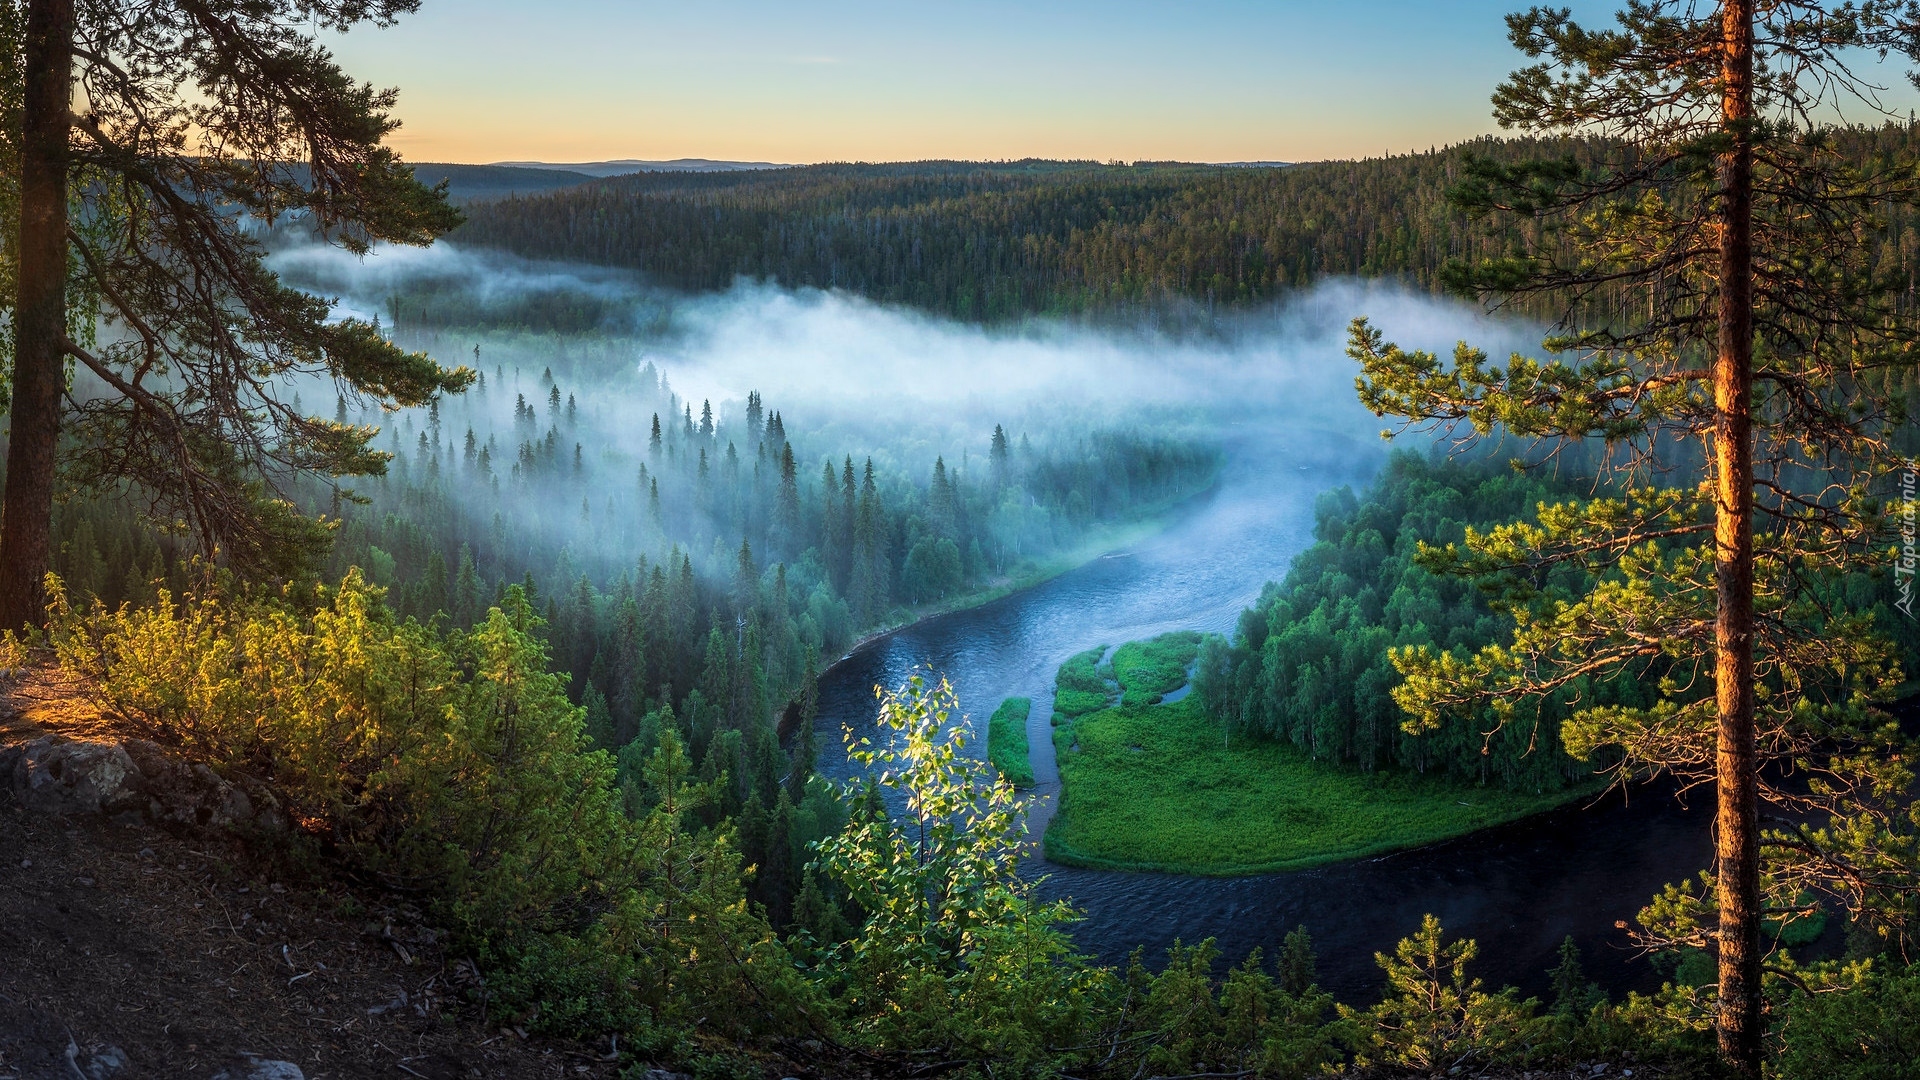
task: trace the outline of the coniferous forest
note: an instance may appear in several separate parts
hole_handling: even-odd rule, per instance
[[[635,175],[474,204],[453,240],[527,255],[633,269],[664,285],[691,290],[725,289],[740,277],[771,280],[790,287],[838,288],[967,320],[1014,320],[1037,314],[1116,314],[1148,318],[1172,305],[1220,312],[1263,305],[1325,278],[1349,275],[1396,281],[1423,291],[1444,291],[1447,264],[1508,256],[1548,236],[1538,224],[1475,213],[1448,196],[1470,178],[1469,161],[1597,160],[1612,151],[1605,142],[1493,138],[1399,155],[1274,167],[1214,167],[1148,162],[1120,165],[1077,162],[834,164],[764,172]],[[1913,303],[1920,236],[1910,208],[1888,202],[1870,243],[1869,266],[1899,279],[1903,303]],[[1912,161],[1916,151],[1913,126],[1892,123],[1832,133],[1846,159],[1864,164]]]
[[[1920,12],[1904,4],[1632,3],[1600,34],[1549,8],[1507,20],[1523,65],[1494,91],[1501,136],[1375,159],[1250,166],[1026,160],[505,176],[458,206],[393,149],[398,99],[343,70],[328,36],[412,15],[413,1],[0,0],[0,402],[7,410],[0,493],[0,1078],[219,1077],[979,1078],[1646,1077],[1809,1080],[1913,1077],[1920,1040],[1920,799],[1915,777],[1914,459],[1920,386],[1920,125],[1821,120],[1858,54],[1920,65]],[[855,671],[882,671],[830,714],[822,691]],[[1401,449],[1364,451],[1383,422]]]

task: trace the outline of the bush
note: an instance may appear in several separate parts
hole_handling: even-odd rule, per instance
[[[1103,645],[1074,655],[1061,665],[1056,678],[1057,689],[1061,691],[1074,690],[1105,696],[1109,691],[1108,681],[1099,673],[1097,666],[1107,647]]]
[[[274,785],[305,832],[323,837],[386,882],[437,896],[446,917],[465,930],[495,935],[526,925],[538,912],[587,888],[618,843],[622,821],[613,798],[611,758],[588,749],[581,710],[567,702],[561,677],[548,672],[546,648],[534,635],[541,624],[516,586],[473,632],[442,635],[411,620],[396,622],[379,590],[354,570],[338,586],[284,599],[229,594],[217,584],[177,602],[164,592],[153,607],[75,610],[53,579],[50,638],[62,668],[80,679],[102,711],[145,735],[222,769],[245,769]]]
[[[1777,1066],[1780,1080],[1912,1080],[1920,1075],[1920,973],[1911,968],[1871,977],[1847,991],[1797,995],[1788,1003],[1786,1020],[1779,1033],[1783,1046]]]

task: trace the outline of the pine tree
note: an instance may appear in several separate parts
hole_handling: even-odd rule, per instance
[[[18,57],[17,236],[8,237],[12,256],[10,410],[4,508],[0,513],[0,628],[40,621],[43,578],[49,564],[55,477],[95,489],[130,484],[158,518],[182,522],[200,547],[245,570],[291,575],[323,557],[329,534],[272,491],[294,470],[328,476],[379,474],[386,459],[368,446],[375,432],[301,415],[279,395],[306,376],[334,378],[389,405],[415,406],[466,387],[473,375],[396,348],[365,321],[331,319],[327,302],[284,287],[265,267],[253,225],[293,207],[308,211],[319,235],[360,251],[370,242],[425,244],[459,224],[460,216],[385,146],[394,95],[366,90],[342,72],[314,35],[411,11],[411,3],[265,0],[242,11],[159,0],[134,19],[119,5],[77,5],[68,0],[27,0]],[[90,372],[98,385],[80,402],[66,395],[68,361]],[[91,337],[99,313],[126,331],[102,342]],[[298,161],[299,170],[263,164]]]
[[[956,535],[955,502],[955,493],[942,458],[937,456],[928,497],[928,510],[929,524],[937,535],[951,539]]]
[[[810,864],[803,872],[801,887],[795,901],[792,922],[794,929],[804,933],[814,950],[822,951],[850,939],[853,932],[839,907],[830,897],[822,885],[823,874]]]
[[[713,512],[713,492],[706,448],[703,446],[699,448],[695,476],[694,494],[696,507],[704,514],[711,516]]]
[[[1559,949],[1560,962],[1550,973],[1553,1015],[1566,1020],[1576,1021],[1584,1019],[1594,1006],[1605,1000],[1604,994],[1584,976],[1579,949],[1572,936],[1567,936]]]
[[[855,540],[854,534],[858,493],[855,474],[850,454],[844,460],[841,482],[841,501],[834,518],[835,547],[840,557],[834,573],[836,589],[844,596],[851,595],[853,572],[857,561],[854,551]]]
[[[794,759],[789,774],[788,793],[797,802],[805,798],[808,782],[813,774],[817,758],[816,738],[814,729],[818,716],[818,656],[812,644],[805,645],[800,690],[799,727],[795,737]]]
[[[872,461],[868,458],[854,518],[852,551],[853,563],[848,594],[856,618],[861,625],[874,625],[885,617],[891,601],[891,571],[888,553],[887,520],[877,492]]]
[[[657,466],[660,456],[662,445],[662,434],[659,413],[655,412],[652,417],[651,431],[649,439],[649,457]]]
[[[759,577],[750,545],[744,538],[737,553],[732,591],[735,620],[744,625],[749,613],[757,611],[760,604]]]
[[[1520,619],[1514,642],[1463,663],[1418,649],[1396,659],[1408,680],[1395,696],[1427,727],[1447,708],[1561,694],[1579,680],[1660,675],[1661,699],[1652,709],[1584,708],[1566,727],[1570,750],[1625,749],[1623,775],[1656,770],[1717,784],[1716,864],[1711,895],[1666,896],[1641,922],[1651,944],[1709,947],[1718,955],[1717,1024],[1722,1055],[1745,1076],[1758,1076],[1763,1018],[1760,935],[1763,876],[1790,891],[1819,880],[1885,919],[1878,866],[1891,842],[1875,813],[1852,809],[1901,754],[1859,706],[1891,685],[1886,651],[1862,620],[1826,611],[1820,583],[1866,559],[1887,526],[1871,488],[1901,464],[1892,444],[1907,404],[1892,388],[1908,378],[1920,332],[1898,304],[1900,282],[1875,273],[1868,258],[1879,208],[1920,206],[1920,181],[1911,168],[1850,160],[1810,118],[1865,87],[1845,65],[1848,49],[1920,59],[1920,12],[1899,3],[1757,5],[1751,0],[1724,0],[1706,12],[1680,0],[1645,0],[1620,13],[1616,30],[1589,32],[1562,9],[1538,8],[1508,18],[1511,41],[1532,60],[1494,94],[1500,123],[1538,134],[1609,136],[1589,157],[1509,164],[1472,160],[1455,197],[1468,211],[1517,215],[1540,240],[1529,252],[1447,270],[1448,281],[1486,296],[1556,299],[1563,329],[1547,340],[1548,362],[1516,355],[1502,368],[1462,343],[1450,368],[1426,353],[1403,353],[1359,320],[1350,352],[1364,367],[1363,401],[1376,412],[1553,442],[1600,440],[1625,458],[1622,496],[1542,514],[1542,528],[1499,529],[1435,563],[1486,576],[1510,575],[1504,605]],[[1803,819],[1808,801],[1764,785],[1762,747],[1769,759],[1845,777],[1812,803],[1858,829],[1802,827],[1762,837],[1757,815],[1762,798],[1793,803]],[[1597,580],[1581,597],[1538,587],[1557,566],[1590,567]],[[1698,487],[1631,488],[1668,470],[1694,471]]]
[[[462,542],[459,551],[457,568],[453,585],[450,614],[456,627],[465,628],[474,625],[485,613],[482,607],[482,585],[470,546]]]

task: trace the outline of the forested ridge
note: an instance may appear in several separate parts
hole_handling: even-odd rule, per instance
[[[1543,158],[1596,159],[1609,143],[1522,138],[1485,138],[1419,153],[1275,167],[1231,167],[1145,162],[1129,165],[1070,162],[832,164],[754,173],[647,173],[474,206],[453,240],[539,257],[637,269],[659,284],[690,290],[724,289],[743,276],[795,287],[838,288],[959,318],[994,321],[1045,313],[1150,312],[1158,305],[1189,302],[1217,310],[1262,304],[1325,277],[1349,275],[1398,281],[1418,290],[1441,291],[1446,264],[1507,257],[1544,238],[1541,224],[1471,214],[1448,200],[1472,156],[1507,165]],[[1870,255],[1878,271],[1898,275],[1911,295],[1920,265],[1920,241],[1912,208],[1888,204]],[[1920,159],[1920,134],[1911,124],[1835,131],[1853,160],[1890,165]]]

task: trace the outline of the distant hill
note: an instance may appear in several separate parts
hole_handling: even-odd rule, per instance
[[[1510,163],[1569,155],[1588,162],[1611,152],[1605,144],[1486,138],[1438,150],[1381,158],[1292,164],[1056,161],[837,163],[779,169],[637,173],[495,200],[472,210],[457,239],[533,256],[635,269],[660,284],[690,290],[721,290],[742,276],[803,288],[841,289],[962,319],[999,322],[1040,313],[1206,311],[1261,304],[1331,275],[1383,278],[1437,292],[1447,263],[1507,257],[1548,238],[1537,223],[1464,214],[1447,199],[1472,156]],[[1920,223],[1892,205],[1870,258],[1873,270],[1912,282],[1920,305],[1920,268],[1911,257]],[[1920,161],[1920,125],[1834,130],[1842,150],[1860,161]],[[1597,311],[1627,300],[1609,293],[1590,298]]]
[[[1140,161],[1129,165],[1056,160],[841,163],[756,171],[639,173],[493,201],[475,209],[455,239],[537,258],[573,260],[638,270],[659,284],[696,291],[725,289],[741,276],[799,287],[837,288],[968,320],[997,321],[1035,314],[1154,308],[1197,301],[1208,308],[1257,303],[1329,274],[1389,276],[1430,288],[1434,269],[1449,255],[1500,254],[1507,238],[1468,228],[1444,205],[1444,190],[1459,168],[1458,150],[1409,158],[1275,167]]]
[[[593,175],[569,170],[449,163],[415,163],[412,167],[416,178],[429,186],[447,180],[451,199],[456,202],[494,199],[509,195],[539,193],[573,186],[595,179]]]
[[[600,178],[643,172],[723,172],[782,169],[794,166],[776,163],[724,161],[698,158],[684,158],[668,160],[625,159],[595,162],[561,164],[525,161],[508,161],[492,163],[491,167],[544,171],[560,171]]]

